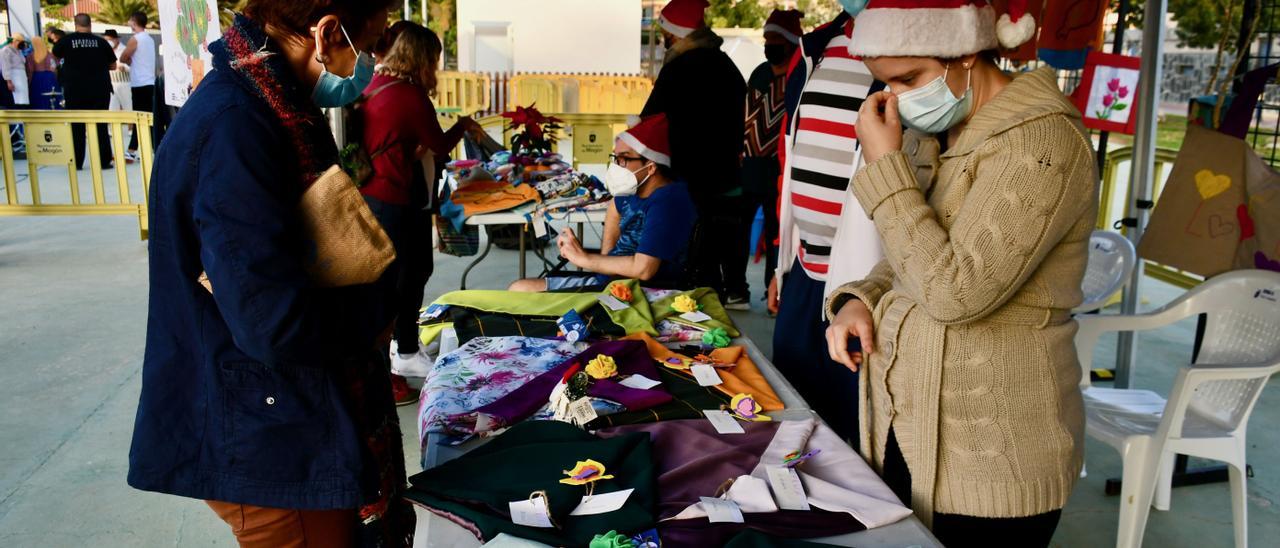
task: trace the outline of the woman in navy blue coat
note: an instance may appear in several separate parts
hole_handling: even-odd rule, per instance
[[[209,45],[214,66],[176,117],[157,155],[150,191],[150,304],[142,390],[130,455],[129,485],[141,489],[206,500],[232,527],[242,545],[313,545],[317,537],[329,545],[404,545],[412,537],[412,510],[398,497],[405,481],[400,435],[389,385],[389,374],[374,347],[374,337],[388,323],[371,286],[321,290],[310,283],[302,267],[314,253],[299,227],[296,206],[305,188],[338,159],[337,149],[320,106],[336,107],[357,98],[373,68],[367,53],[386,26],[388,0],[250,0],[220,40]],[[210,290],[198,280],[206,272]]]

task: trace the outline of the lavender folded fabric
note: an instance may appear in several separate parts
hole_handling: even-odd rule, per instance
[[[451,421],[474,429],[471,433],[479,433],[515,424],[531,416],[546,404],[551,393],[570,368],[576,364],[584,366],[591,360],[601,355],[611,356],[617,365],[619,377],[594,381],[588,392],[590,396],[615,402],[632,411],[648,409],[672,401],[672,396],[660,387],[644,390],[624,386],[615,380],[626,376],[638,374],[654,380],[659,378],[655,363],[643,342],[623,340],[597,343],[578,355],[565,361],[531,380],[504,397],[476,410],[474,421]]]

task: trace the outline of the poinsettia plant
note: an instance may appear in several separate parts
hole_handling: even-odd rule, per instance
[[[517,107],[515,111],[506,112],[501,115],[510,121],[512,154],[517,156],[534,157],[552,153],[552,143],[558,140],[557,131],[563,128],[562,121],[558,118],[546,116],[536,109],[536,103],[527,107]]]

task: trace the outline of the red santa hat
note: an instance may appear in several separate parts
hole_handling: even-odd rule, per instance
[[[669,125],[666,115],[660,113],[643,118],[639,123],[618,135],[617,139],[631,148],[643,157],[656,163],[671,167],[669,136]]]
[[[870,0],[865,8],[857,17],[849,48],[850,54],[866,57],[891,56],[912,56],[953,58],[1001,47],[1012,49],[1034,38],[1037,23],[1026,12],[1026,0],[1010,0],[1005,14],[997,22],[996,12],[987,0]]]
[[[661,28],[678,37],[683,38],[704,24],[704,11],[710,4],[705,0],[672,0],[662,9],[659,20]]]
[[[803,34],[802,21],[804,13],[794,9],[786,10],[774,9],[768,18],[763,29],[764,33],[776,33],[782,36],[794,44],[799,44],[801,35]]]

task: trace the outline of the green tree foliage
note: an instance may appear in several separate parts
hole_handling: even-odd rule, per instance
[[[101,10],[94,18],[107,24],[126,25],[130,16],[134,13],[140,11],[147,14],[148,20],[148,27],[158,28],[159,24],[158,11],[154,0],[101,0]]]
[[[771,10],[765,6],[758,0],[710,0],[710,6],[706,11],[706,21],[709,26],[715,28],[758,28],[762,27]]]
[[[805,13],[805,17],[803,21],[803,25],[806,31],[810,31],[816,27],[831,21],[838,15],[842,8],[836,0],[797,0],[793,3],[795,8]]]

